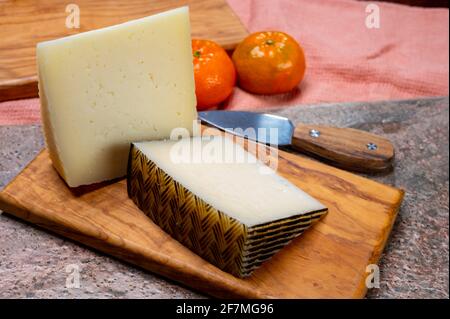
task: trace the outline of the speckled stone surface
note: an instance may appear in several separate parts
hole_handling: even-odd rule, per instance
[[[388,137],[396,146],[396,164],[393,172],[383,176],[369,176],[374,179],[406,190],[406,196],[384,253],[380,262],[380,288],[368,290],[367,298],[449,298],[449,102],[448,97],[410,101],[394,101],[374,103],[360,103],[294,107],[270,112],[290,117],[295,122],[300,122],[352,127],[370,131]],[[0,297],[7,298],[201,298],[205,296],[160,277],[99,253],[73,242],[49,233],[3,213],[0,217]],[[38,152],[44,145],[39,125],[0,127],[0,187],[5,186]],[[70,275],[74,273],[70,267],[78,267],[80,271],[80,288],[67,288],[65,283],[72,283]]]

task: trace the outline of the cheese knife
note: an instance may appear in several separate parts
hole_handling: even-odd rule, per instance
[[[365,131],[351,128],[341,128],[323,125],[301,124],[295,125],[287,118],[269,114],[239,111],[206,111],[198,113],[199,119],[203,122],[235,135],[269,145],[295,150],[320,159],[335,166],[349,170],[367,173],[378,173],[392,170],[394,155],[394,147],[388,139]]]

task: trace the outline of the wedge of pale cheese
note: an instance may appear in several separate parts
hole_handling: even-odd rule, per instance
[[[41,110],[46,140],[54,166],[71,187],[117,178],[125,175],[130,141],[158,139],[169,137],[172,129],[179,127],[191,130],[193,122],[196,118],[196,106],[188,7],[184,7],[152,16],[114,26],[37,44],[37,56]]]
[[[156,141],[133,143],[130,152],[127,185],[129,197],[159,226],[177,240],[205,259],[209,261],[221,269],[239,277],[249,276],[253,270],[309,227],[327,212],[327,207],[270,169],[241,147],[225,137],[214,137],[196,137],[175,141]]]

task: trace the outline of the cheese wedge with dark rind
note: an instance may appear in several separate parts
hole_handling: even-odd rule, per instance
[[[175,239],[200,256],[221,269],[238,277],[248,277],[255,269],[326,214],[328,208],[277,174],[261,174],[259,169],[263,164],[258,161],[249,163],[220,163],[216,164],[188,163],[172,163],[169,153],[176,141],[152,141],[131,144],[129,157],[127,185],[128,195],[141,210],[156,224]],[[251,198],[255,187],[267,188],[268,194],[258,193],[258,203],[246,202],[246,197],[255,202],[256,198]],[[225,191],[219,177],[226,180],[234,177],[237,184],[229,185],[230,191]],[[278,203],[280,208],[271,220],[271,207],[277,206],[277,201],[284,200]],[[240,146],[234,145],[238,152],[245,152],[248,157],[254,157]],[[212,138],[214,143],[221,144],[224,138],[217,136]],[[192,141],[201,137],[195,137],[187,140]],[[253,216],[245,216],[247,211]],[[264,206],[268,212],[264,212]]]

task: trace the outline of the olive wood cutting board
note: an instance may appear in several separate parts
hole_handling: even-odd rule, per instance
[[[0,209],[51,231],[211,295],[219,297],[244,298],[362,298],[366,292],[367,265],[377,263],[387,240],[403,198],[403,191],[312,160],[297,154],[279,151],[278,173],[318,199],[329,208],[329,213],[317,223],[266,262],[248,278],[239,279],[216,268],[183,246],[164,232],[139,210],[127,196],[126,181],[121,180],[74,190],[69,189],[53,168],[47,150],[43,150],[15,179],[0,192]]]
[[[19,1],[7,0],[0,0],[0,101],[38,96],[35,56],[35,46],[39,42],[113,25],[189,4],[191,21],[192,37],[209,39],[217,42],[226,49],[232,49],[244,38],[248,35],[247,31],[225,0],[80,0],[75,1],[80,10],[80,23],[79,28],[66,28],[66,19],[71,12],[66,12],[66,6],[73,2],[58,0],[23,0]]]

